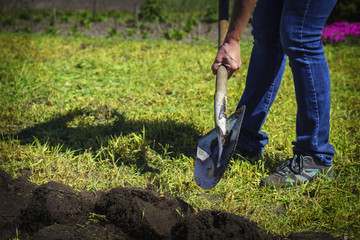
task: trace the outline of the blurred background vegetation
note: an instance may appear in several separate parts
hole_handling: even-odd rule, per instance
[[[216,24],[218,17],[218,0],[199,0],[195,1],[185,0],[60,0],[21,0],[17,1],[5,0],[0,0],[0,32],[22,32],[26,33],[41,32],[52,35],[91,36],[103,36],[110,37],[121,36],[125,38],[150,39],[159,39],[163,38],[172,40],[195,39],[202,39],[207,38],[213,41],[217,39]],[[328,25],[337,22],[360,22],[360,0],[340,0],[336,5],[328,20]],[[244,36],[251,40],[251,28]],[[232,6],[235,0],[230,0],[230,17]]]
[[[2,18],[12,12],[11,17],[23,19],[30,19],[35,10],[42,12],[43,17],[48,17],[53,14],[52,10],[56,9],[57,13],[63,21],[67,21],[70,16],[75,15],[80,10],[87,10],[95,15],[92,20],[97,21],[103,21],[105,17],[112,16],[122,17],[118,12],[136,12],[139,18],[145,21],[154,22],[152,21],[169,22],[175,21],[181,18],[195,17],[198,21],[209,22],[217,22],[217,14],[218,0],[199,0],[195,1],[187,0],[136,0],[132,1],[126,0],[72,0],[64,1],[54,0],[50,1],[38,0],[27,1],[23,0],[18,1],[0,0],[0,8],[2,12]],[[336,5],[329,19],[329,23],[337,21],[360,22],[360,0],[340,0]],[[41,17],[37,16],[32,20],[41,21]],[[230,9],[233,4],[234,0],[230,0]]]

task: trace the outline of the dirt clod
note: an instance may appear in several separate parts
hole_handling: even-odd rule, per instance
[[[254,223],[241,216],[221,211],[201,211],[195,214],[193,208],[185,202],[175,197],[161,195],[150,189],[140,189],[117,187],[107,192],[75,191],[70,187],[56,182],[52,182],[39,186],[28,181],[25,175],[16,179],[0,169],[0,239],[13,239],[17,237],[21,239],[150,239],[180,239],[184,240],[201,239],[243,239],[248,240],[255,239],[259,240],[282,239],[334,239],[331,235],[324,233],[294,233],[286,238],[268,233],[261,229]]]
[[[185,239],[189,240],[210,239],[234,239],[249,240],[256,239],[261,240],[280,239],[280,237],[269,234],[259,228],[255,223],[237,215],[221,211],[209,211],[202,211],[195,215],[191,214],[188,215],[179,222],[173,229],[173,239]]]

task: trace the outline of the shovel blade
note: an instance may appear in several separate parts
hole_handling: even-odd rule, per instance
[[[210,189],[216,186],[225,172],[236,147],[240,132],[241,126],[245,111],[245,106],[242,106],[232,115],[226,120],[227,122],[228,129],[230,133],[226,139],[223,148],[221,155],[219,159],[219,149],[217,133],[215,129],[212,130],[205,135],[199,140],[197,148],[197,153],[195,165],[194,177],[196,184],[200,187],[204,189]]]

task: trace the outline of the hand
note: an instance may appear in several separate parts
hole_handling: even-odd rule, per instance
[[[223,65],[227,68],[228,72],[228,77],[230,78],[233,73],[234,72],[240,68],[242,63],[241,61],[240,50],[240,46],[239,42],[235,41],[231,42],[225,42],[219,49],[217,55],[213,64],[211,68],[213,72],[215,75],[219,66]]]

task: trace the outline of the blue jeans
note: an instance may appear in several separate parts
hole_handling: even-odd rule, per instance
[[[329,142],[330,94],[330,75],[321,40],[321,31],[337,0],[258,0],[253,16],[253,31],[254,43],[244,92],[238,106],[246,105],[246,110],[240,135],[238,145],[248,151],[254,153],[263,152],[265,146],[268,142],[268,135],[260,130],[279,89],[286,64],[287,58],[292,71],[295,87],[297,106],[297,115],[296,128],[297,140],[293,142],[294,151],[312,155],[326,165],[331,165],[335,150]]]

